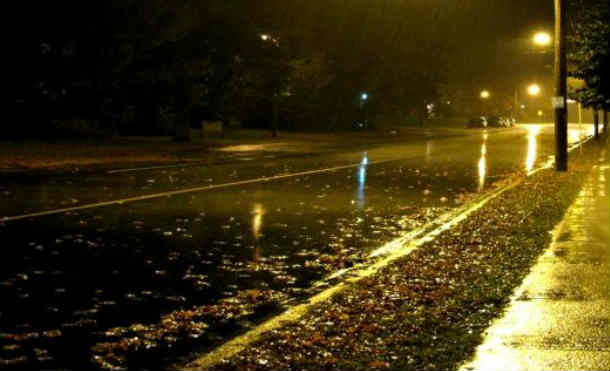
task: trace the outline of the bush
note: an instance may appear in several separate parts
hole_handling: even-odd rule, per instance
[[[48,130],[42,130],[38,135],[34,134],[34,136],[39,136],[43,138],[81,139],[84,138],[90,139],[95,138],[104,138],[112,135],[111,131],[102,129],[99,120],[95,120],[79,118],[73,118],[75,119],[56,120],[52,120]]]

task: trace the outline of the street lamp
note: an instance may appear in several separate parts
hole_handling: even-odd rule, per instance
[[[532,38],[533,45],[542,46],[547,46],[551,44],[552,38],[550,34],[543,31],[541,31],[534,34]],[[530,96],[537,96],[540,94],[541,90],[540,86],[537,84],[532,84],[527,87],[527,91]],[[519,93],[518,88],[515,88],[514,95],[514,106],[513,113],[516,118],[518,114],[517,109],[519,106]]]
[[[530,96],[537,96],[540,94],[541,90],[540,86],[537,84],[532,84],[528,86],[527,91]]]
[[[364,92],[363,92],[360,97],[361,100],[364,101],[368,100],[368,93]]]
[[[480,92],[480,98],[485,99],[486,99],[490,98],[490,94],[491,95],[489,91],[488,90],[484,90]]]
[[[552,39],[550,35],[546,32],[538,32],[533,36],[533,40],[534,44],[542,46],[547,46],[551,44]]]

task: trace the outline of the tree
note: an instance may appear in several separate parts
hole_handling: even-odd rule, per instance
[[[445,76],[450,13],[445,10],[456,5],[431,7],[418,0],[381,0],[375,4],[365,0],[286,3],[280,0],[269,0],[262,6],[257,2],[232,2],[224,0],[99,0],[87,3],[69,0],[60,4],[43,4],[34,17],[35,28],[18,46],[21,64],[16,64],[9,83],[24,106],[35,107],[40,119],[82,116],[94,119],[116,132],[136,133],[140,130],[168,134],[170,122],[176,140],[188,140],[190,122],[203,117],[228,123],[233,118],[256,121],[255,125],[271,129],[275,135],[280,128],[312,127],[325,128],[348,126],[359,110],[358,97],[362,91],[368,91],[371,98],[367,103],[367,115],[376,116],[424,111],[426,104],[438,99]]]
[[[572,0],[571,6],[572,14],[569,38],[568,60],[570,65],[570,76],[585,81],[585,86],[575,91],[572,96],[585,106],[598,110],[608,110],[610,106],[610,68],[608,39],[610,39],[609,4],[607,0]]]

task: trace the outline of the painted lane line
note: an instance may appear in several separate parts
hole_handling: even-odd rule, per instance
[[[205,161],[195,161],[191,162],[187,162],[170,165],[162,165],[146,167],[130,168],[110,170],[105,173],[112,174],[132,172],[152,170],[163,169],[175,168],[188,167],[192,167],[208,163]]]
[[[243,185],[268,182],[295,177],[325,173],[358,167],[363,165],[358,163],[329,168],[304,171],[295,173],[283,174],[267,177],[257,178],[219,184],[202,186],[171,191],[119,199],[87,204],[71,207],[57,209],[12,216],[0,217],[0,222],[8,222],[18,220],[45,216],[89,209],[113,205],[117,205],[134,202],[178,195],[190,193],[206,191]],[[391,160],[386,160],[372,161],[368,162],[367,166],[397,161],[395,158]]]

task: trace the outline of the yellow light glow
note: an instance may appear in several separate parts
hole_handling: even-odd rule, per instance
[[[537,115],[540,117],[544,116],[543,115],[543,111],[542,110],[538,110]]]
[[[357,176],[356,178],[358,183],[356,205],[360,209],[364,206],[365,198],[365,192],[367,172],[367,165],[369,164],[369,160],[366,152],[363,152],[361,163],[358,169]]]
[[[488,99],[490,96],[491,95],[489,91],[487,90],[483,90],[482,92],[481,90],[480,97],[483,99]]]
[[[585,135],[584,130],[580,129],[573,128],[569,128],[568,131],[568,138],[569,144],[572,144],[577,142],[583,139],[584,135]]]
[[[540,94],[541,90],[540,86],[537,84],[532,84],[528,86],[527,90],[528,94],[532,96],[536,96]]]
[[[481,155],[480,159],[478,163],[478,191],[481,192],[484,188],[486,179],[487,167],[487,147],[486,140],[485,140],[481,147]]]
[[[528,127],[528,145],[525,164],[525,169],[528,174],[534,169],[535,162],[537,157],[537,137],[541,129],[540,125],[533,125]]]
[[[550,35],[546,32],[539,32],[535,34],[533,38],[533,42],[537,45],[545,46],[550,44],[552,39]]]
[[[253,208],[252,215],[253,215],[252,222],[252,232],[255,239],[258,240],[262,235],[261,228],[262,230],[262,224],[263,216],[265,213],[265,209],[260,203],[256,203]]]
[[[270,36],[266,34],[261,34],[260,36],[261,40],[266,41],[270,39]]]

